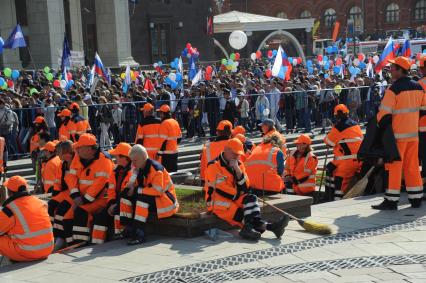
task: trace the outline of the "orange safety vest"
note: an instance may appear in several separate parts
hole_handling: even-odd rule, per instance
[[[336,124],[326,136],[323,141],[328,145],[333,147],[334,160],[336,161],[357,159],[357,154],[359,150],[361,143],[363,139],[363,134],[361,129],[359,125],[351,119],[348,119],[342,123]]]
[[[100,198],[103,198],[108,188],[108,181],[113,171],[113,162],[100,151],[98,151],[94,160],[85,168],[77,155],[73,159],[68,173],[65,177],[65,180],[69,188],[71,199],[80,196],[88,202],[91,203]]]
[[[273,130],[269,132],[264,135],[265,136],[270,136],[275,135],[279,136],[282,142],[282,147],[281,149],[284,154],[285,155],[286,155],[287,149],[286,144],[286,140],[284,136],[282,134],[275,130]]]
[[[4,166],[5,162],[4,161],[4,152],[6,144],[5,143],[5,139],[4,137],[0,137],[0,173],[3,173],[4,171]]]
[[[295,177],[299,182],[299,184],[293,184],[293,187],[287,189],[293,189],[296,194],[301,195],[306,195],[311,193],[315,191],[316,181],[316,176],[318,161],[316,156],[311,152],[309,152],[304,156],[296,158],[297,150],[291,151],[286,163],[285,171],[285,175]]]
[[[138,143],[144,146],[148,152],[149,158],[156,160],[157,158],[157,153],[160,149],[163,141],[159,134],[160,130],[161,121],[153,116],[151,116],[144,119],[140,125],[139,123],[136,135],[135,144]]]
[[[70,198],[69,193],[68,187],[65,181],[65,176],[70,173],[69,172],[68,165],[65,161],[60,161],[59,165],[56,167],[55,174],[55,180],[52,193],[52,199],[60,203],[65,200],[67,200],[71,203],[72,203],[72,199]]]
[[[250,185],[248,176],[247,176],[244,164],[239,161],[239,166],[243,174],[241,180],[235,180],[233,172],[229,171],[222,153],[216,159],[210,162],[207,168],[205,178],[206,178],[205,187],[205,198],[207,205],[207,209],[220,218],[226,221],[232,225],[242,227],[242,223],[238,221],[235,221],[234,217],[238,209],[242,208],[242,200],[244,196],[242,192],[247,191]]]
[[[37,198],[29,195],[25,192],[18,192],[5,201],[0,211],[0,234],[6,234],[1,237],[8,237],[13,241],[15,250],[18,254],[17,257],[29,260],[35,260],[45,258],[53,251],[54,245],[54,238],[51,224],[45,203]]]
[[[46,193],[50,192],[48,191],[53,191],[56,180],[56,173],[58,169],[61,165],[61,161],[59,157],[54,155],[51,159],[46,162],[42,164],[42,168],[41,172],[43,185],[45,194]]]
[[[163,154],[174,154],[178,153],[178,141],[182,136],[181,130],[179,125],[177,121],[174,119],[170,118],[162,121],[160,127],[159,132],[161,143],[161,147],[158,153]]]
[[[30,140],[30,153],[31,153],[39,148],[39,139],[40,141],[39,133],[35,133],[34,136],[33,134]]]
[[[419,112],[426,106],[426,94],[420,85],[407,77],[404,77],[394,82],[386,91],[381,103],[377,117],[379,123],[385,115],[392,115],[392,126],[395,138],[399,142],[403,142],[418,141],[419,124],[420,116]]]
[[[228,140],[228,137],[219,137],[214,141],[210,143],[211,142],[209,142],[203,146],[202,151],[200,155],[201,164],[200,165],[200,179],[203,180],[205,179],[205,171],[209,162],[217,158],[222,151],[223,151]]]
[[[258,145],[244,163],[250,183],[252,189],[260,190],[264,190],[277,193],[281,192],[284,188],[284,183],[281,177],[277,172],[277,153],[281,150],[277,147],[273,147],[270,143]]]
[[[59,136],[59,140],[62,141],[66,140],[70,140],[70,125],[71,121],[68,121],[67,124],[63,123],[61,125],[58,132]]]
[[[109,204],[115,201],[117,197],[117,195],[119,196],[121,192],[125,189],[125,185],[127,184],[132,173],[132,172],[129,165],[127,168],[118,167],[118,165],[114,170],[110,177],[108,184],[107,197],[107,203]],[[119,180],[117,179],[121,176],[119,176],[119,174],[122,174],[121,178],[123,179]],[[122,182],[118,185],[117,183],[118,181]],[[118,187],[116,186],[121,185]]]
[[[426,115],[424,115],[420,117],[419,126],[419,132],[426,132]],[[420,81],[419,79],[419,83],[422,87],[425,93],[426,91],[426,77],[423,77]],[[421,106],[420,109],[422,111],[426,111],[426,106]]]
[[[89,122],[79,115],[73,115],[71,119],[68,124],[68,128],[70,136],[74,141],[78,140],[77,136],[78,137],[83,134],[91,131],[91,128]]]
[[[169,174],[161,164],[154,160],[148,158],[145,168],[137,171],[133,170],[132,169],[131,174],[136,174],[138,175],[135,182],[135,188],[137,187],[137,194],[143,194],[156,197],[155,198],[158,219],[169,217],[173,215],[178,211],[179,205],[176,195],[174,185]],[[135,219],[144,222],[147,220],[144,215],[138,215],[138,210],[136,209]],[[144,172],[148,172],[146,176],[141,174]],[[139,184],[139,180],[143,180],[143,184]]]

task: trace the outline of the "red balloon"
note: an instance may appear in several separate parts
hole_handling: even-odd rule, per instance
[[[211,74],[213,69],[212,68],[211,66],[207,66],[206,69],[206,74],[209,75]]]
[[[365,55],[363,53],[359,53],[358,56],[358,60],[360,61],[364,61],[365,59]]]
[[[268,50],[267,54],[268,58],[272,58],[273,54],[272,50]]]
[[[297,58],[297,63],[300,64],[302,63],[302,58],[300,57]]]
[[[7,86],[10,88],[12,88],[14,84],[12,80],[7,80]]]
[[[210,81],[212,78],[212,74],[210,73],[206,73],[204,77],[207,81]]]
[[[191,43],[187,43],[186,46],[186,47],[188,50],[191,49],[192,46]]]
[[[323,61],[323,56],[322,55],[318,55],[317,58],[317,59],[319,62]]]
[[[134,71],[135,78],[136,77],[140,76],[139,75],[139,72],[138,71]]]
[[[55,88],[59,88],[60,86],[60,81],[59,80],[55,80],[53,83],[53,85]]]
[[[342,59],[341,58],[337,58],[336,61],[336,66],[338,66],[342,65]]]
[[[259,50],[257,51],[256,52],[256,58],[259,59],[262,57],[262,54],[260,50]]]
[[[268,70],[266,70],[265,74],[267,78],[270,78],[272,76],[272,72],[269,68]]]
[[[72,75],[69,71],[67,74],[67,78],[68,80],[72,80]]]
[[[240,53],[235,53],[235,59],[237,62],[240,58]]]

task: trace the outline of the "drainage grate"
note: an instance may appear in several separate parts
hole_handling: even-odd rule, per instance
[[[226,257],[219,259],[211,260],[190,265],[142,275],[124,279],[122,281],[138,283],[141,282],[168,282],[182,278],[189,278],[193,276],[199,278],[204,278],[200,273],[206,273],[226,267],[239,265],[243,263],[253,262],[257,260],[262,260],[278,256],[302,251],[318,247],[366,238],[399,231],[411,229],[426,225],[426,218],[422,218],[414,221],[372,228],[362,229],[357,231],[342,233],[325,237],[320,237],[308,240],[279,246],[251,252]],[[353,261],[346,263],[340,260],[341,268],[351,268],[356,268],[351,265]],[[344,264],[350,264],[348,267]],[[206,278],[207,282],[210,279]]]

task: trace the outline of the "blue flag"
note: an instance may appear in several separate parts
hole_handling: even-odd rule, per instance
[[[0,54],[3,53],[3,49],[4,43],[3,39],[0,37]]]
[[[63,71],[65,67],[71,67],[71,63],[70,60],[71,56],[71,52],[70,50],[68,41],[66,35],[64,37],[62,55],[61,64],[61,68]]]
[[[14,49],[20,47],[25,47],[27,46],[21,28],[19,24],[16,25],[16,26],[5,42],[3,48]]]
[[[190,65],[189,74],[189,79],[192,81],[195,76],[196,76],[197,72],[196,66],[195,63],[195,59],[191,57],[189,60],[189,67]]]

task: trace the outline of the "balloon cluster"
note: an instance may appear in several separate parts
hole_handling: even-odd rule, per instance
[[[21,73],[17,70],[13,70],[7,67],[5,69],[4,67],[3,73],[6,79],[6,81],[4,78],[0,77],[0,88],[3,89],[12,88],[14,85],[14,81],[15,81],[19,78],[20,74]]]
[[[276,50],[269,50],[268,49],[267,54],[268,59],[272,59],[276,57],[278,51]]]
[[[136,81],[140,74],[139,71],[135,71],[131,70],[130,72],[130,76],[132,81]],[[120,78],[124,80],[126,78],[126,74],[124,72],[120,74]]]
[[[171,89],[173,90],[177,88],[180,82],[182,82],[183,78],[182,74],[180,73],[176,73],[172,72],[165,78],[164,82],[169,85],[170,85]]]
[[[185,49],[181,52],[182,57],[185,57],[189,59],[194,58],[192,59],[197,59],[199,56],[199,50],[198,52],[197,48],[192,47],[191,43],[187,43]]]
[[[289,57],[288,56],[288,61],[294,66],[295,66],[302,63],[303,61],[301,57],[295,57],[297,58]]]
[[[179,66],[179,60],[180,59],[176,58],[170,63],[171,68],[178,70]]]
[[[240,59],[240,55],[239,53],[233,54],[235,53],[232,53],[229,59],[223,58],[221,61],[221,69],[225,71],[226,70],[233,72],[237,72],[238,70],[239,63],[238,60]]]
[[[331,54],[336,53],[336,55],[339,51],[339,49],[337,45],[332,45],[334,46],[328,46],[325,51],[326,51],[327,54]]]
[[[260,50],[256,51],[257,52],[251,54],[250,57],[252,61],[260,60],[262,57],[262,52]]]

